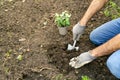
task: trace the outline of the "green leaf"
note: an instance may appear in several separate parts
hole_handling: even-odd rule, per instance
[[[70,24],[69,18],[67,18],[66,21],[66,25],[69,26]]]
[[[117,4],[111,1],[110,2],[111,7],[116,8],[117,6]]]
[[[65,27],[70,25],[70,20],[71,14],[70,14],[66,11],[62,12],[61,14],[55,13],[55,22],[57,25],[57,26],[61,27]]]
[[[82,80],[92,80],[87,76],[82,76]]]
[[[17,59],[20,60],[24,59],[23,58],[23,56],[22,55],[18,55]]]
[[[110,13],[107,8],[104,12],[104,15],[108,17],[109,15],[110,17]]]

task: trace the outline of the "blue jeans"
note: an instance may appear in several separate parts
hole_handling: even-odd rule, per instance
[[[106,23],[97,28],[90,33],[90,39],[94,44],[99,45],[100,45],[106,42],[110,39],[114,37],[115,36],[120,33],[120,18],[113,20]],[[112,53],[112,54],[108,59],[106,63],[108,68],[113,75],[119,79],[120,79],[120,50],[118,50]]]

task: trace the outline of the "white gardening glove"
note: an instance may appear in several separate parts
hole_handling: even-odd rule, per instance
[[[72,31],[73,33],[73,40],[75,40],[79,41],[80,36],[84,33],[85,27],[86,26],[81,26],[79,22],[73,27]]]
[[[92,56],[90,52],[86,52],[82,53],[78,56],[71,59],[69,64],[70,66],[75,68],[79,68],[88,63],[89,63],[95,59],[96,58]]]

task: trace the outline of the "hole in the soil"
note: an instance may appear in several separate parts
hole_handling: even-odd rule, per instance
[[[70,59],[80,53],[73,50],[71,51],[67,51],[67,48],[68,44],[62,45],[57,45],[59,44],[54,45],[56,44],[52,45],[53,46],[50,45],[48,46],[47,53],[48,56],[50,61],[49,62],[54,65],[56,66],[56,69],[57,67],[60,71],[61,72],[66,74],[73,70],[69,65],[69,61]]]
[[[22,77],[24,79],[28,77],[28,75],[27,74],[23,74]]]
[[[49,54],[49,57],[52,57],[53,55],[54,54]]]

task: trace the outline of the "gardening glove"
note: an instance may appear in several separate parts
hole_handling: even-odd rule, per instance
[[[84,33],[85,27],[86,26],[81,26],[79,22],[73,27],[72,31],[73,33],[73,40],[75,40],[79,41],[80,36]]]
[[[79,68],[88,63],[89,63],[95,59],[96,58],[92,56],[90,52],[86,52],[82,53],[78,56],[71,59],[69,64],[70,66],[75,68]]]

